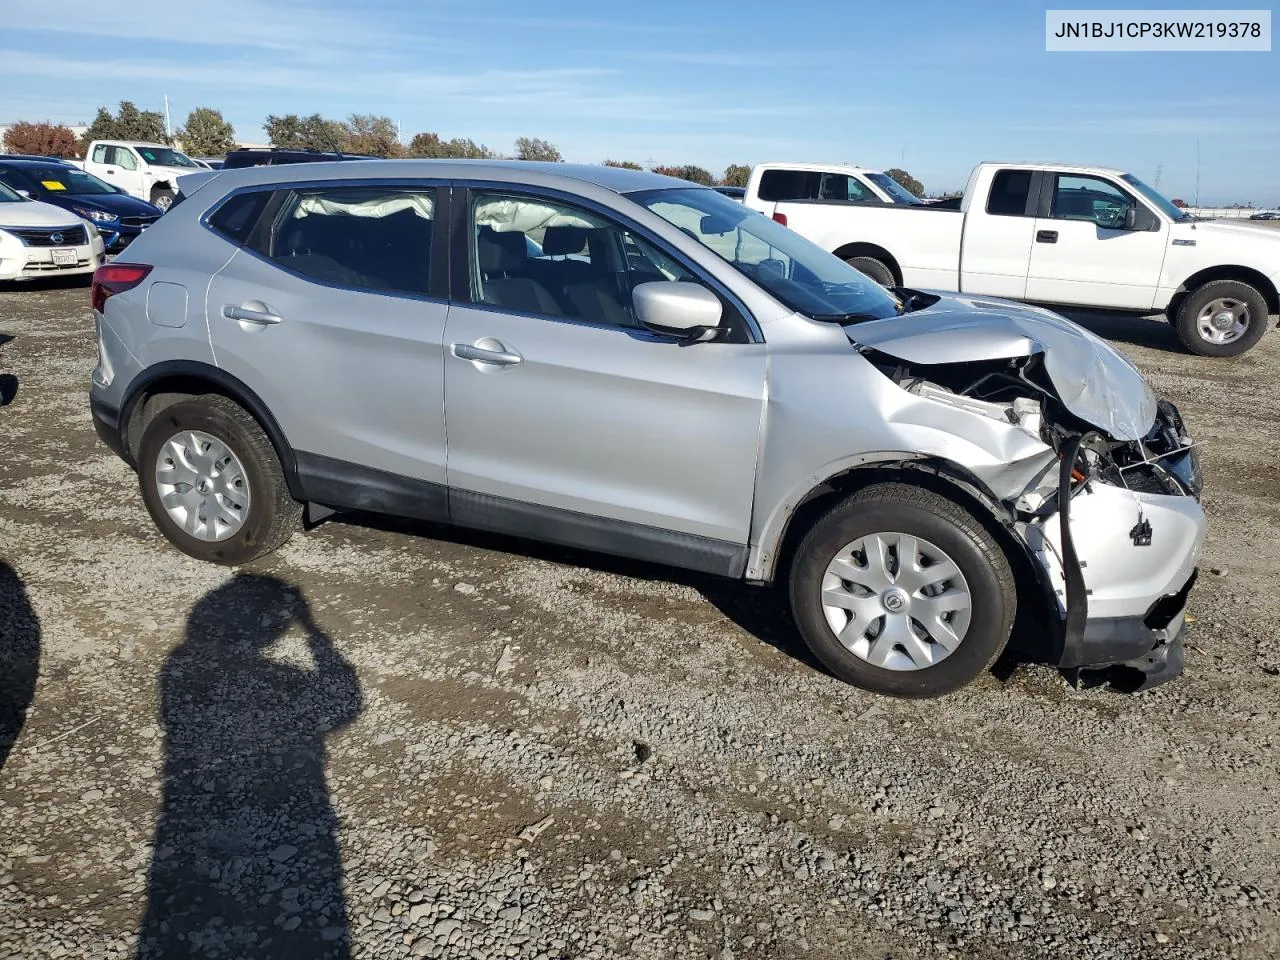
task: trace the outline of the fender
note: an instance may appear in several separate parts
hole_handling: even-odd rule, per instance
[[[290,492],[298,499],[302,499],[293,448],[275,418],[257,394],[239,379],[219,368],[203,362],[186,360],[171,360],[151,366],[138,375],[128,386],[120,412],[117,428],[126,461],[136,469],[133,453],[137,437],[130,436],[133,416],[140,401],[149,394],[160,392],[189,393],[217,393],[236,401],[250,413],[264,429],[280,460]]]

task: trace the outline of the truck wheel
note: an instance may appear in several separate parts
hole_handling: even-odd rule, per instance
[[[1243,354],[1255,345],[1265,332],[1269,310],[1264,297],[1255,287],[1241,281],[1221,280],[1205,283],[1184,296],[1172,318],[1178,338],[1191,353],[1211,357],[1231,357]]]
[[[868,487],[845,499],[815,524],[799,545],[790,577],[790,598],[794,618],[809,649],[838,679],[875,692],[900,697],[936,697],[961,688],[990,667],[1007,644],[1016,611],[1016,586],[1008,558],[987,529],[960,505],[933,492],[905,484],[887,483]]]
[[[167,211],[172,204],[176,195],[173,190],[166,188],[157,188],[152,191],[151,202],[163,211]]]
[[[882,286],[893,287],[897,285],[897,281],[889,267],[879,260],[869,257],[853,257],[844,261],[866,275]]]
[[[234,401],[220,395],[203,395],[165,407],[145,428],[139,447],[138,470],[142,496],[154,523],[171,543],[197,560],[236,566],[268,553],[285,544],[299,524],[301,506],[291,498],[277,453],[258,423]]]

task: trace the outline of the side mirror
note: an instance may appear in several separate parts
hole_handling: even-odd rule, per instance
[[[20,188],[15,191],[22,197],[30,199],[31,197],[31,193],[29,190]]]
[[[1137,209],[1136,204],[1131,203],[1125,209],[1123,223],[1125,230],[1135,230],[1137,219]]]
[[[644,327],[656,333],[675,336],[683,343],[694,343],[716,339],[721,333],[722,303],[712,292],[699,284],[685,281],[651,281],[637,285],[632,292],[633,307],[637,318]]]

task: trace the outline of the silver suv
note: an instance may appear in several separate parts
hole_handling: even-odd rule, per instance
[[[1173,405],[1157,401],[1136,369],[1105,343],[1046,310],[998,301],[880,287],[835,257],[714,190],[638,171],[517,162],[352,161],[187,175],[176,205],[118,261],[99,270],[92,290],[99,346],[90,404],[100,437],[138,471],[143,499],[155,523],[179,550],[213,563],[240,564],[280,547],[308,515],[361,511],[437,520],[787,587],[795,622],[814,653],[841,679],[886,694],[925,697],[951,692],[985,671],[1007,645],[1019,610],[1038,659],[1068,667],[1124,665],[1140,687],[1178,675],[1184,612],[1204,534],[1196,455]]]

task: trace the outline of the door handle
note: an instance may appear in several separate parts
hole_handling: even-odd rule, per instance
[[[230,319],[263,324],[279,324],[283,318],[267,309],[254,309],[243,306],[225,305],[223,309],[224,316]]]
[[[494,343],[496,347],[486,347],[463,343],[455,343],[451,345],[451,352],[460,359],[501,366],[508,366],[519,364],[524,359],[519,354],[506,350],[501,344],[490,338],[486,338],[480,342]]]
[[[1058,232],[1053,230],[1042,230],[1037,232],[1036,237],[1036,242],[1043,243],[1056,243],[1058,238]]]

